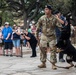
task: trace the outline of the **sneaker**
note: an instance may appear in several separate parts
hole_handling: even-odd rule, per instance
[[[63,59],[59,59],[59,62],[65,62],[65,60]]]
[[[6,54],[5,56],[10,56]]]
[[[35,56],[29,56],[32,58],[33,57],[37,57]]]

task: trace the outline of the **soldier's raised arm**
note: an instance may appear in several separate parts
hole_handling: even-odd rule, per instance
[[[62,28],[62,24],[56,19],[55,21],[55,25],[59,28]]]

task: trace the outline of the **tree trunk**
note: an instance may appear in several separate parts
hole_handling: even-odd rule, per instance
[[[31,20],[28,20],[27,24],[27,28],[29,28],[29,27]]]
[[[24,21],[24,29],[28,28],[27,23],[27,14],[28,13],[24,12],[24,17],[23,15]]]

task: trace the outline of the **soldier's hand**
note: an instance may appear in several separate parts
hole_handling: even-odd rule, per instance
[[[58,15],[55,15],[56,18],[59,18]]]

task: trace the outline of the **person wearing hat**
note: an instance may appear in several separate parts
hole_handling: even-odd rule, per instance
[[[42,68],[46,68],[46,64],[47,52],[47,48],[50,48],[51,56],[50,55],[50,60],[53,64],[52,65],[52,69],[54,69],[54,70],[58,68],[55,66],[55,65],[57,61],[56,56],[56,48],[55,44],[56,46],[56,41],[55,30],[56,26],[60,28],[61,26],[61,25],[54,15],[52,15],[52,7],[50,5],[46,5],[44,10],[45,14],[46,15],[41,16],[37,23],[37,30],[36,37],[38,38],[39,29],[41,28],[42,30],[41,29],[42,33],[40,39],[40,44],[39,42],[40,50],[40,59],[42,63],[43,64],[41,64],[37,67]]]
[[[9,22],[5,22],[5,26],[2,31],[3,38],[4,42],[4,48],[6,51],[6,56],[8,56],[8,50],[10,50],[10,56],[12,56],[12,49],[13,47],[11,37],[12,33],[12,29],[9,25]]]

